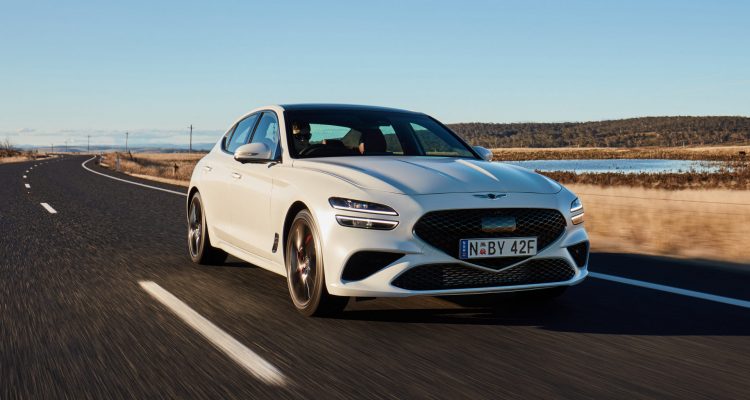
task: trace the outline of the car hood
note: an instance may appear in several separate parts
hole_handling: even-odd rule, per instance
[[[503,163],[445,157],[389,156],[333,157],[295,160],[292,167],[308,169],[335,176],[359,187],[374,190],[413,195],[465,192],[535,193],[550,194],[560,192],[561,186],[553,181],[527,169]]]

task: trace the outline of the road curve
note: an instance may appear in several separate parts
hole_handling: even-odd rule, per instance
[[[589,279],[548,306],[524,306],[508,298],[508,305],[493,309],[430,298],[353,302],[340,318],[314,319],[299,316],[290,304],[283,278],[235,259],[218,268],[192,265],[185,250],[184,196],[105,178],[80,166],[89,157],[66,157],[62,159],[0,165],[0,399],[31,398],[345,398],[750,398],[750,309],[744,307],[600,279]],[[750,302],[750,269],[617,254],[593,254],[592,272]],[[104,174],[184,193],[184,188],[143,181],[106,171],[89,162],[89,168]],[[267,363],[270,379],[254,372],[253,356]],[[241,365],[243,354],[251,358],[250,365]]]

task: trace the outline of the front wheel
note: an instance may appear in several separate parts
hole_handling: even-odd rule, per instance
[[[220,249],[211,246],[202,199],[200,193],[196,193],[191,199],[188,211],[188,247],[191,260],[196,263],[206,265],[216,265],[224,263],[227,257],[227,253]]]
[[[305,316],[316,316],[333,315],[343,311],[349,298],[330,295],[326,288],[320,238],[313,217],[307,210],[301,210],[296,216],[291,225],[286,243],[285,257],[288,286],[292,301],[296,309]]]

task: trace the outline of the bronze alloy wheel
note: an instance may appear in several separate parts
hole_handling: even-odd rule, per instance
[[[200,264],[214,265],[221,264],[227,259],[227,253],[220,249],[211,246],[202,199],[199,193],[196,192],[191,199],[188,208],[188,233],[187,237],[189,254],[193,262]]]
[[[316,286],[316,276],[318,272],[317,241],[314,239],[312,229],[304,219],[301,218],[296,220],[292,227],[287,256],[288,256],[290,261],[289,278],[290,290],[293,297],[293,301],[300,307],[304,307],[308,306]]]
[[[194,196],[190,204],[190,208],[188,218],[189,227],[188,236],[188,241],[191,258],[197,257],[200,252],[202,243],[201,240],[203,233],[202,227],[203,217],[202,209],[199,196]]]
[[[295,308],[304,315],[331,315],[342,311],[349,298],[330,295],[326,289],[320,240],[312,215],[306,210],[302,210],[297,215],[291,225],[286,243],[285,257],[287,268],[288,288]]]

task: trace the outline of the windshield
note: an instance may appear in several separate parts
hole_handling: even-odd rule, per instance
[[[348,156],[399,156],[403,155],[476,158],[471,149],[453,133],[431,118],[425,115],[399,112],[362,110],[294,110],[285,112],[288,140],[292,157],[301,158]]]

